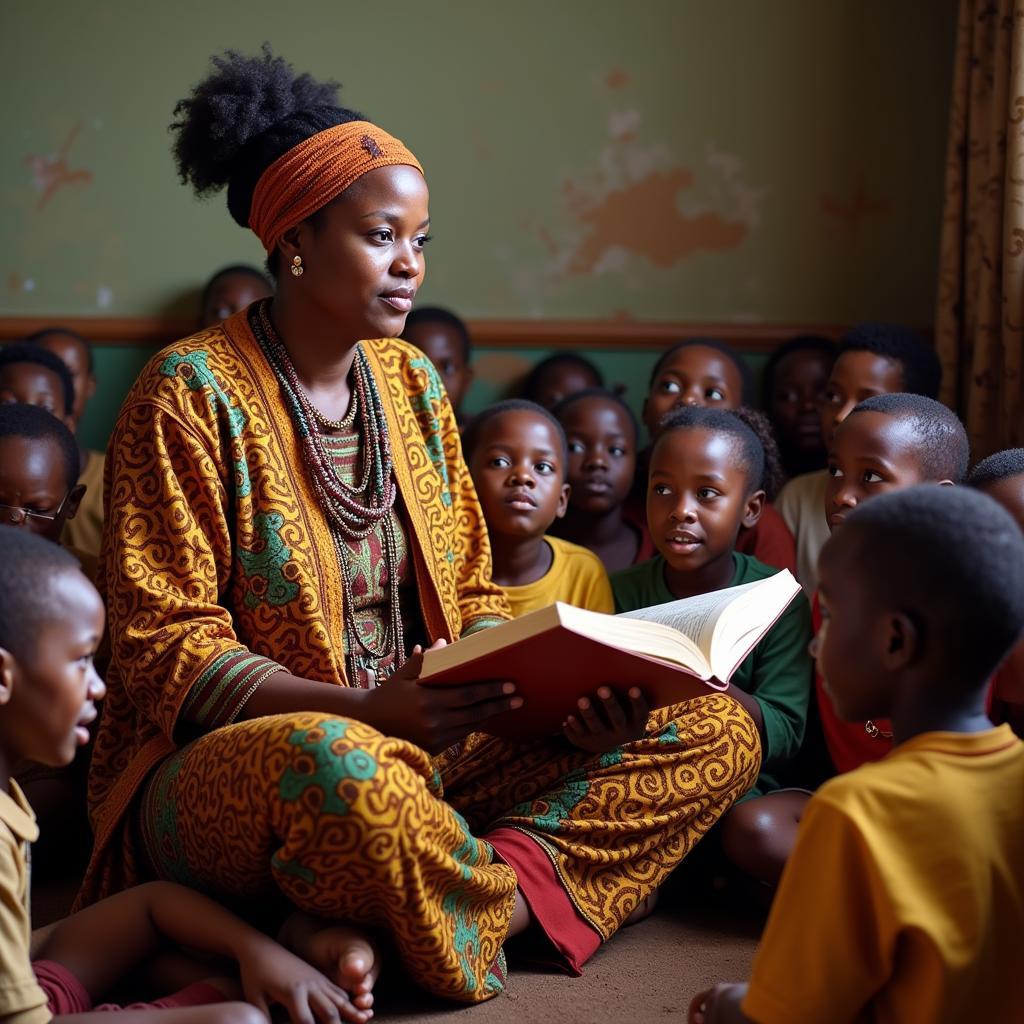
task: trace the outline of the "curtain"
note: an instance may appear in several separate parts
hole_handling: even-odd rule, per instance
[[[1024,446],[1024,380],[1022,376],[1022,348],[1024,344],[1024,0],[960,0],[947,156],[936,319],[936,347],[943,366],[943,401],[958,409],[967,427],[975,460],[1002,448]]]

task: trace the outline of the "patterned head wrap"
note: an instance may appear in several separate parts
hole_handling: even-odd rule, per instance
[[[283,234],[335,198],[365,173],[380,167],[395,165],[410,165],[423,173],[422,166],[402,142],[376,126],[366,121],[352,121],[319,132],[290,149],[271,164],[260,177],[254,190],[248,225],[260,239],[268,253],[273,250]]]

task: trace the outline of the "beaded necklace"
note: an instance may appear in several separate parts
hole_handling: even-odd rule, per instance
[[[315,409],[301,384],[283,342],[276,333],[268,313],[269,299],[251,306],[249,324],[279,381],[286,404],[299,435],[303,460],[310,473],[322,508],[327,514],[342,579],[344,615],[344,645],[347,677],[358,686],[357,650],[379,659],[394,651],[396,669],[405,661],[404,637],[399,588],[399,559],[391,516],[397,493],[389,436],[382,402],[363,350],[357,346],[353,363],[353,386],[349,411],[339,421],[330,421]],[[365,540],[378,526],[381,530],[388,583],[389,622],[380,648],[371,648],[359,638],[345,541]],[[327,430],[355,429],[357,419],[361,425],[362,469],[360,484],[352,488],[339,478],[325,449],[321,432],[313,426],[318,423]]]

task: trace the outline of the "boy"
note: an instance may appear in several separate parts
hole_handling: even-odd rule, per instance
[[[599,369],[587,358],[571,352],[557,352],[533,365],[523,384],[523,395],[525,399],[536,403],[550,410],[564,398],[584,390],[604,387],[603,377]]]
[[[98,559],[103,523],[103,479],[105,459],[104,453],[88,449],[79,444],[80,472],[79,482],[85,490],[77,515],[66,524],[64,538],[66,545],[86,554],[93,560]],[[51,352],[63,361],[71,374],[73,383],[73,401],[70,426],[73,431],[78,432],[87,403],[94,395],[96,387],[95,369],[92,347],[88,340],[67,328],[54,327],[41,330],[28,337],[26,342]]]
[[[819,668],[840,713],[850,721],[883,716],[892,719],[895,747],[888,758],[827,782],[811,800],[754,962],[750,985],[720,985],[694,998],[689,1011],[693,1024],[885,1021],[913,1022],[1010,1021],[1024,1018],[1024,975],[1019,966],[1024,848],[1024,746],[1005,725],[993,728],[983,712],[988,679],[1024,628],[1024,539],[1009,515],[992,500],[967,489],[924,485],[884,496],[853,512],[821,552],[819,584],[826,623],[815,643]]]
[[[270,1001],[284,1004],[293,1020],[338,1019],[364,1023],[370,1016],[373,953],[353,934],[332,969],[354,994],[353,1000],[316,970],[202,895],[169,883],[154,883],[127,890],[47,928],[30,941],[27,847],[39,835],[32,811],[12,776],[13,768],[26,759],[53,767],[66,766],[89,737],[88,726],[96,717],[95,703],[106,691],[92,664],[103,633],[105,614],[99,595],[66,551],[25,531],[0,529],[0,564],[5,568],[0,597],[0,1017],[30,1024],[49,1022],[53,1013],[87,1013],[95,1001],[160,949],[165,939],[211,954],[234,958],[239,965],[245,997],[255,1005],[221,1002],[234,987],[229,979],[192,986],[161,1004],[178,1008],[172,1020],[183,1022],[263,1022]],[[121,1021],[149,1021],[152,1009],[144,1017],[128,1011]]]
[[[0,404],[0,525],[23,527],[55,543],[59,542],[66,522],[73,519],[85,488],[77,482],[79,470],[78,447],[69,429],[58,419],[40,407],[21,403]]]
[[[610,613],[613,609],[611,589],[602,562],[588,550],[546,534],[555,519],[565,516],[570,489],[567,483],[567,442],[561,426],[548,410],[525,400],[510,400],[496,404],[478,415],[468,427],[464,442],[465,455],[487,524],[492,550],[494,581],[505,589],[514,618],[560,601],[591,610]]]
[[[968,439],[962,424],[952,411],[937,401],[915,394],[891,393],[873,397],[858,404],[835,430],[829,457],[829,472],[822,513],[830,531],[836,531],[853,510],[882,494],[924,483],[951,485],[962,481],[968,462]],[[777,885],[796,841],[798,825],[810,797],[810,789],[794,789],[770,795],[737,808],[730,816],[722,837],[729,859],[746,874],[770,886]],[[808,739],[800,759],[799,784],[811,787],[824,779],[885,757],[891,748],[890,723],[869,719],[854,724],[839,717],[819,674],[815,676],[815,699]],[[816,596],[811,607],[816,632],[821,621]]]
[[[423,307],[415,309],[408,315],[402,337],[421,350],[436,368],[441,377],[458,422],[462,422],[462,404],[474,377],[471,362],[472,345],[468,330],[464,322],[450,311],[437,307]]]
[[[914,331],[896,324],[865,322],[851,329],[839,343],[821,407],[821,431],[826,448],[830,446],[835,430],[857,403],[872,396],[892,392],[920,394],[933,399],[937,397],[941,376],[941,367],[935,353]],[[815,591],[817,557],[828,536],[828,525],[821,513],[829,471],[821,470],[794,478],[781,490],[776,503],[780,514],[795,538],[797,559],[797,576],[808,595]]]
[[[274,291],[272,284],[260,270],[251,265],[239,264],[225,267],[215,273],[207,282],[201,295],[199,324],[200,328],[215,326],[256,301],[273,295]]]
[[[63,361],[51,352],[36,345],[18,343],[0,348],[0,403],[21,403],[39,406],[62,421],[73,431],[74,385],[72,375]]]
[[[1024,448],[1002,450],[983,460],[972,469],[966,480],[967,485],[987,494],[1006,509],[1024,532]],[[993,678],[990,715],[997,722],[1007,722],[1018,736],[1024,737],[1024,643],[1020,643],[1009,655]]]

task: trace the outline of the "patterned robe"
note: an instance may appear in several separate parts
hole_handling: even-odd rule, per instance
[[[342,583],[331,535],[274,375],[243,313],[167,348],[151,359],[124,403],[111,440],[105,482],[108,513],[99,577],[107,604],[112,657],[107,676],[108,691],[91,769],[89,803],[97,845],[82,895],[88,901],[137,882],[135,839],[125,815],[148,772],[190,738],[234,721],[257,680],[277,663],[299,676],[344,686]],[[449,640],[509,615],[502,591],[490,582],[490,548],[477,498],[463,459],[455,417],[432,364],[416,348],[396,340],[363,342],[385,408],[426,633]]]

